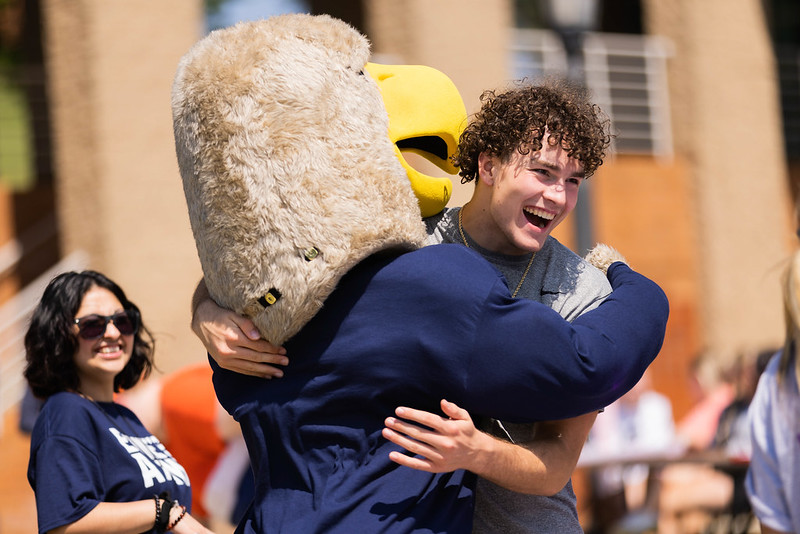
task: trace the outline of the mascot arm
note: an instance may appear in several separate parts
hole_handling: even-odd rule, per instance
[[[536,302],[520,300],[488,307],[472,340],[473,352],[463,382],[463,390],[446,393],[453,400],[473,413],[513,422],[525,422],[568,418],[598,410],[613,402],[635,385],[658,353],[663,342],[668,314],[668,301],[662,290],[654,283],[621,263],[614,263],[607,272],[614,291],[599,307],[582,315],[571,324],[566,322],[555,312]],[[486,354],[497,354],[494,358],[485,357]],[[513,394],[508,393],[512,383]]]

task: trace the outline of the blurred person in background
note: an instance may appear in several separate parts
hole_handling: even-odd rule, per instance
[[[216,530],[232,530],[252,496],[252,477],[240,426],[220,405],[214,390],[212,380],[212,370],[207,361],[185,366],[168,375],[161,381],[160,400],[162,439],[165,445],[186,470],[192,483],[192,514],[204,524]]]
[[[720,363],[721,356],[709,351],[704,351],[697,355],[691,362],[689,370],[689,391],[694,397],[694,403],[688,412],[676,422],[676,432],[677,438],[688,451],[700,451],[707,450],[713,443],[720,416],[736,397],[736,391],[733,379]]]
[[[42,399],[35,397],[31,390],[27,385],[22,399],[20,402],[20,409],[18,425],[19,430],[23,433],[29,435],[32,431],[43,403]]]
[[[34,311],[25,339],[27,365],[24,374],[33,393],[45,401],[32,432],[28,478],[36,499],[39,533],[79,532],[104,534],[125,533],[162,533],[168,530],[180,534],[211,533],[188,513],[191,502],[191,487],[186,473],[159,441],[142,424],[132,411],[114,401],[115,392],[131,388],[148,375],[152,369],[153,339],[143,322],[138,308],[112,280],[94,271],[62,273],[50,282]]]
[[[671,402],[669,398],[653,389],[649,370],[634,388],[599,414],[583,450],[579,464],[599,465],[591,470],[593,525],[592,532],[604,532],[640,525],[654,528],[657,520],[657,493],[650,483],[651,475],[657,476],[647,464],[631,464],[627,462],[632,458],[668,457],[675,453],[677,445]]]
[[[185,469],[192,483],[192,507],[193,515],[204,524],[208,525],[209,514],[202,502],[202,498],[207,478],[225,448],[225,437],[220,434],[217,423],[221,413],[230,418],[220,405],[213,390],[212,380],[212,372],[206,361],[199,363],[185,366],[169,374],[162,379],[158,397],[161,419],[161,440],[175,458]]]
[[[744,351],[736,357],[725,373],[734,389],[733,399],[722,410],[713,426],[714,434],[710,444],[705,450],[688,449],[687,454],[699,461],[676,462],[665,467],[662,471],[660,479],[659,512],[659,532],[666,534],[705,531],[718,516],[727,515],[729,520],[747,522],[750,515],[750,507],[745,494],[744,482],[747,464],[751,454],[751,435],[747,420],[747,412],[754,395],[758,379],[774,349],[758,351]]]
[[[225,529],[233,530],[233,526],[239,523],[253,499],[254,491],[254,479],[246,444],[239,425],[227,412],[222,412],[218,421],[220,435],[227,436],[225,449],[219,456],[206,481],[202,499],[215,530],[221,531]]]
[[[728,458],[745,462],[749,461],[752,451],[752,444],[748,413],[750,405],[754,397],[759,379],[766,368],[769,361],[777,350],[773,347],[756,352],[747,351],[740,355],[733,364],[732,369],[736,393],[734,398],[722,412],[719,417],[711,449],[723,450]]]
[[[745,486],[752,508],[761,525],[763,534],[800,533],[800,389],[800,359],[798,355],[798,343],[800,339],[800,250],[794,253],[784,277],[783,288],[786,336],[783,349],[770,360],[759,380],[755,394],[749,408],[750,431],[752,438],[752,453],[746,479]]]

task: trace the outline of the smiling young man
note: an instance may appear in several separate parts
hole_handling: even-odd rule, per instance
[[[513,297],[536,300],[550,306],[569,321],[598,305],[612,291],[605,276],[549,235],[575,208],[581,183],[601,165],[610,141],[607,119],[580,89],[556,81],[535,85],[521,85],[501,93],[487,92],[482,96],[482,107],[461,137],[456,162],[463,182],[476,181],[473,197],[462,209],[451,208],[425,220],[432,242],[460,243],[479,252],[505,276]],[[592,413],[566,420],[522,425],[493,421],[478,422],[483,432],[477,431],[467,412],[446,401],[441,402],[445,417],[404,407],[398,411],[398,418],[388,418],[384,436],[417,456],[392,453],[392,459],[405,466],[438,473],[464,468],[479,475],[474,528],[476,532],[546,532],[581,533],[570,477],[596,414]],[[218,363],[226,369],[269,378],[283,376],[276,366],[289,363],[285,351],[261,339],[250,320],[216,306],[210,299],[196,301],[192,328]],[[502,365],[502,354],[487,355]],[[564,396],[569,395],[569,384],[564,384]]]
[[[452,208],[425,220],[435,241],[459,243],[478,251],[505,276],[513,296],[543,302],[570,320],[597,306],[612,291],[605,276],[549,235],[572,211],[577,203],[580,186],[602,163],[610,138],[607,119],[580,89],[557,81],[538,85],[522,85],[501,93],[487,92],[482,96],[482,107],[461,137],[455,161],[463,182],[476,181],[473,196],[463,208]],[[597,413],[591,413],[572,419],[523,425],[494,421],[478,422],[484,433],[475,431],[468,414],[452,404],[442,403],[446,418],[404,407],[397,418],[389,418],[384,436],[417,456],[391,455],[394,460],[409,467],[438,472],[461,468],[479,474],[474,532],[581,532],[570,477]],[[408,421],[424,424],[430,430],[411,425]]]

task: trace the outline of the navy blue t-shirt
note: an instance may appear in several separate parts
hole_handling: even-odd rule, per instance
[[[62,392],[47,398],[32,432],[28,479],[36,498],[39,533],[76,521],[85,515],[101,502],[127,502],[149,499],[163,491],[169,491],[173,499],[190,508],[191,490],[187,473],[158,440],[148,432],[132,411],[115,403],[94,403],[74,393]]]
[[[520,423],[570,417],[603,408],[632,388],[658,353],[663,339],[668,310],[665,294],[653,283],[620,263],[608,270],[614,293],[598,308],[569,323],[545,305],[525,299],[512,299],[502,276],[478,254],[460,245],[437,245],[400,255],[378,255],[368,258],[345,275],[317,315],[285,345],[291,357],[283,378],[268,381],[223,370],[213,363],[215,388],[222,405],[241,423],[255,477],[255,500],[236,532],[241,533],[466,532],[472,531],[474,475],[462,472],[434,474],[401,467],[389,460],[389,451],[399,449],[381,436],[384,420],[400,404],[438,413],[440,398],[451,400],[476,415]]]

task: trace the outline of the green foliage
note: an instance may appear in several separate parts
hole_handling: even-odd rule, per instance
[[[542,28],[547,27],[547,24],[542,7],[542,2],[539,0],[514,0],[515,12],[515,26],[521,28]]]
[[[218,12],[220,8],[227,0],[204,0],[206,14],[214,14]],[[0,0],[0,6],[1,4],[3,0]]]
[[[30,128],[30,122],[23,92],[11,79],[4,74],[8,70],[4,70],[0,64],[0,183],[12,190],[18,191],[26,189],[31,185],[34,176],[33,167],[33,155],[31,143],[32,136]]]

